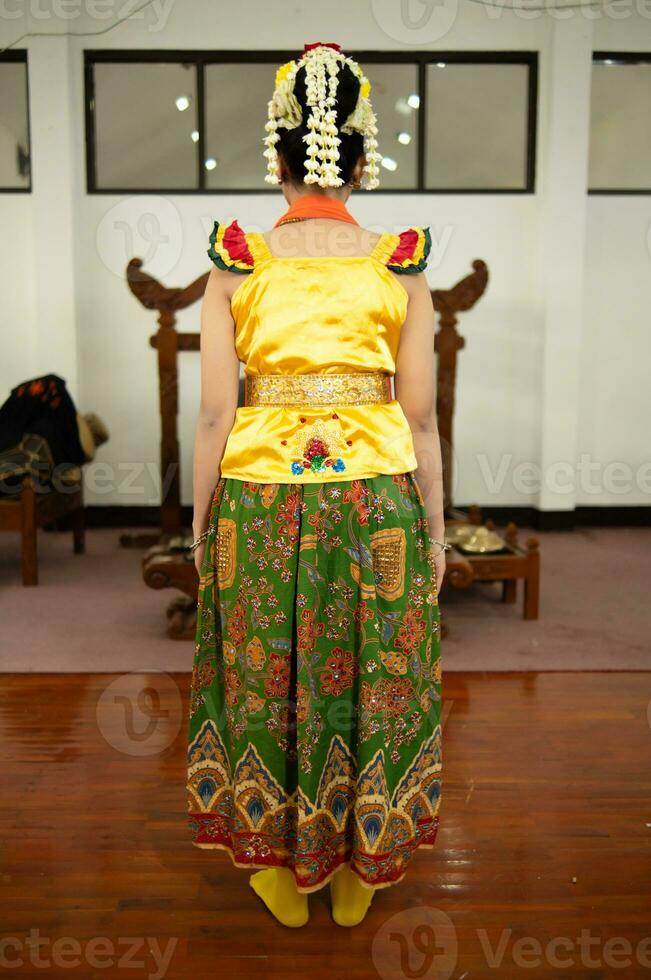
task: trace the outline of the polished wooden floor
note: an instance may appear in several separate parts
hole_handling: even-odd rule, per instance
[[[199,851],[190,844],[185,821],[184,776],[188,675],[1,675],[0,918],[0,976],[181,978],[187,980],[270,978],[422,979],[651,977],[651,675],[638,673],[449,674],[444,681],[444,791],[438,847],[417,856],[404,882],[377,894],[365,923],[354,930],[340,929],[330,919],[327,888],[311,896],[311,921],[303,930],[287,930],[275,922],[248,886],[248,872],[234,868],[224,853]]]

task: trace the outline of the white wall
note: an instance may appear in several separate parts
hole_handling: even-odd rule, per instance
[[[0,397],[3,401],[10,388],[25,378],[37,373],[35,295],[32,283],[32,268],[34,260],[34,243],[32,231],[33,203],[30,196],[25,194],[0,194],[0,292],[2,296],[0,323]]]
[[[651,414],[651,196],[608,196],[589,197],[586,230],[586,270],[584,284],[584,337],[580,393],[579,448],[598,469],[582,478],[577,494],[578,505],[648,504],[651,498],[651,440],[649,433]],[[651,11],[641,7],[646,16],[597,20],[594,30],[595,51],[651,51]],[[651,174],[651,159],[645,171]]]
[[[212,220],[235,217],[248,229],[269,227],[281,211],[281,196],[86,195],[85,190],[83,76],[83,48],[293,48],[299,53],[306,39],[337,40],[347,48],[412,49],[539,50],[540,72],[537,186],[536,195],[357,195],[351,207],[359,220],[377,229],[397,230],[414,223],[430,225],[434,240],[429,276],[433,286],[447,287],[469,272],[474,257],[486,259],[492,276],[485,298],[460,324],[468,345],[461,354],[456,418],[457,502],[528,504],[554,510],[587,503],[648,504],[650,490],[640,485],[622,494],[602,470],[598,494],[588,492],[573,471],[584,453],[603,465],[619,459],[638,473],[648,456],[649,395],[642,378],[651,348],[645,313],[649,307],[649,198],[585,197],[590,50],[651,49],[651,20],[639,11],[617,20],[606,14],[496,11],[462,0],[432,6],[434,20],[414,29],[400,20],[401,5],[389,0],[351,6],[338,0],[326,5],[251,2],[241,6],[198,0],[150,9],[135,20],[96,37],[29,39],[34,194],[1,196],[0,286],[6,311],[1,322],[0,394],[37,371],[54,370],[67,378],[79,409],[99,412],[113,433],[87,474],[89,503],[157,503],[158,419],[155,352],[147,344],[156,322],[130,294],[123,275],[127,259],[140,254],[148,270],[169,285],[184,285],[209,268],[205,252]],[[184,503],[191,500],[190,471],[194,419],[198,397],[198,357],[181,358],[181,438]],[[70,24],[38,20],[35,30],[95,30],[105,25],[87,16]],[[23,32],[23,20],[0,24],[4,43]],[[180,318],[181,329],[197,329],[198,305]],[[557,477],[559,462],[569,468],[569,491]],[[414,18],[426,8],[416,4]]]

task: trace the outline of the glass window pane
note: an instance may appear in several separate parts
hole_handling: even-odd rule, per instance
[[[30,161],[27,95],[27,65],[22,62],[0,62],[0,189],[30,188]]]
[[[427,131],[426,186],[431,189],[513,189],[525,189],[527,185],[528,103],[528,66],[523,64],[472,64],[437,63],[427,66]]]
[[[269,189],[270,185],[265,182],[267,160],[263,155],[268,102],[272,95],[277,67],[276,63],[262,64],[239,64],[209,64],[205,70],[205,104],[206,126],[205,149],[206,187],[210,189]]]
[[[593,64],[592,75],[589,175],[589,188],[594,189],[647,190],[651,187],[651,64],[615,63],[609,59]]]
[[[95,79],[96,180],[98,188],[169,189],[197,188],[197,129],[196,68],[194,64],[163,64],[99,63],[94,66]]]
[[[266,161],[263,156],[267,102],[272,94],[277,64],[215,64],[206,66],[205,84],[206,98],[206,186],[211,189],[269,189],[265,182]],[[364,67],[372,86],[371,98],[378,118],[380,150],[384,158],[380,176],[382,189],[415,187],[417,167],[417,125],[418,109],[413,97],[417,90],[417,68],[413,65],[378,65]]]
[[[371,84],[371,101],[377,117],[379,151],[382,155],[379,177],[381,190],[416,188],[417,183],[418,123],[419,106],[418,94],[418,66],[407,64],[369,64],[362,67]]]

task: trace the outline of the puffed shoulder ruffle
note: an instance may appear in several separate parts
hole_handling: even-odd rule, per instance
[[[215,220],[213,229],[210,235],[210,247],[207,251],[208,256],[218,268],[237,273],[248,273],[252,272],[259,256],[258,235],[245,232],[239,225],[236,219],[229,224],[221,223]]]
[[[398,273],[417,273],[425,270],[431,247],[431,236],[429,227],[412,227],[398,234],[387,233],[383,234],[376,248],[376,256],[392,271]]]

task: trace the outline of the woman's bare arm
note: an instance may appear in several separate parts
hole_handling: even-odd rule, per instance
[[[417,460],[416,478],[425,502],[431,538],[443,542],[445,533],[442,461],[436,413],[436,387],[434,367],[434,344],[435,320],[433,304],[425,274],[419,274],[400,277],[409,295],[407,316],[403,325],[396,362],[395,393],[411,428]],[[437,581],[441,584],[445,567],[444,554],[437,561]],[[440,550],[439,546],[433,545],[433,554]]]
[[[241,280],[232,273],[214,268],[210,272],[201,308],[201,397],[195,437],[193,469],[193,533],[195,538],[205,531],[208,525],[213,492],[220,475],[220,468],[225,444],[233,424],[238,399],[239,365],[234,342],[234,323],[231,312],[230,297]],[[200,568],[204,549],[200,548],[195,553],[196,565]]]

